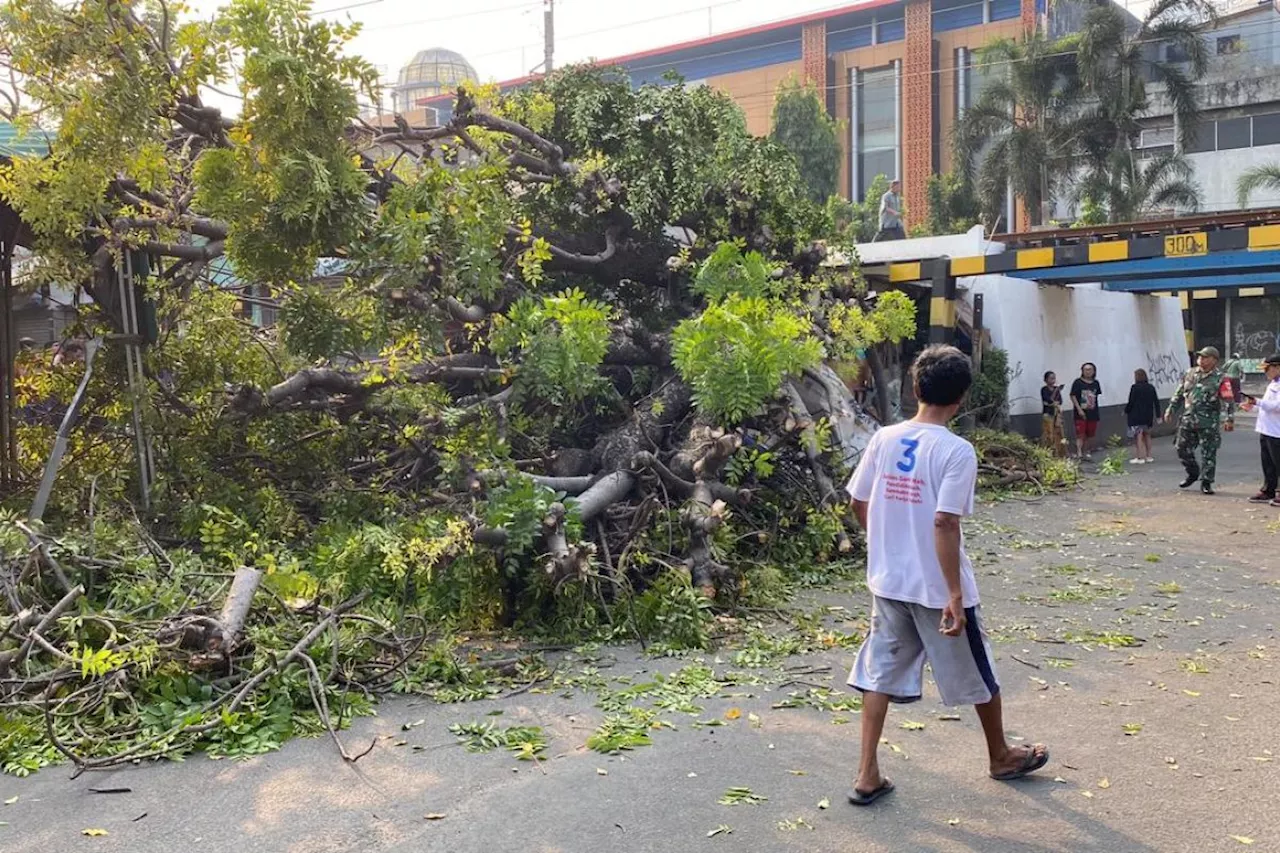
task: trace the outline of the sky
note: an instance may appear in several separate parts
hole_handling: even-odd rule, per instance
[[[392,82],[399,69],[419,50],[438,46],[461,53],[475,67],[482,81],[511,79],[525,76],[543,61],[543,0],[472,0],[468,2],[424,0],[313,0],[315,12],[331,19],[359,21],[364,27],[353,48],[373,64],[385,82]],[[810,13],[849,6],[854,0],[629,0],[555,0],[555,63],[561,65],[596,58],[603,59]],[[226,0],[195,0],[193,10],[202,16],[213,13]]]

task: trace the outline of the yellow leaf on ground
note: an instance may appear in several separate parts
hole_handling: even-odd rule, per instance
[[[427,813],[424,817],[425,820],[432,821],[441,820],[445,818],[447,814],[441,813]]]
[[[1098,783],[1098,787],[1102,789],[1109,789],[1111,785],[1109,778],[1102,778]]]
[[[109,835],[107,831],[103,829],[93,828],[82,829],[82,834],[89,837],[101,837]]]
[[[1254,844],[1254,839],[1248,837],[1236,835],[1228,836],[1243,845],[1250,845]]]
[[[724,715],[725,719],[731,721],[739,719],[742,715],[742,711],[738,708],[734,707],[729,709]]]

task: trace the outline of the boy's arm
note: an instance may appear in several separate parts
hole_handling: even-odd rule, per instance
[[[939,490],[934,522],[934,537],[935,551],[949,594],[949,602],[943,609],[943,623],[939,628],[946,636],[959,636],[965,629],[966,618],[961,579],[961,518],[972,514],[977,480],[977,456],[972,446],[966,444],[964,451],[954,453],[946,466]]]
[[[935,548],[943,576],[946,582],[952,602],[962,603],[963,592],[961,584],[960,570],[961,516],[951,513],[939,512],[935,514],[934,529]]]
[[[860,527],[865,531],[868,526],[867,514],[869,506],[869,502],[852,499],[851,504],[854,515]]]

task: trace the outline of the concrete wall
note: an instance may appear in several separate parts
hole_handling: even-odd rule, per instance
[[[1206,214],[1238,209],[1236,186],[1237,179],[1245,170],[1258,165],[1280,165],[1280,144],[1193,154],[1186,156],[1193,168],[1202,196],[1201,208]],[[1280,206],[1280,192],[1273,190],[1259,190],[1250,197],[1249,208],[1266,208]]]
[[[1013,375],[1009,400],[1016,430],[1032,435],[1040,433],[1040,391],[1045,370],[1055,371],[1061,384],[1069,387],[1084,361],[1095,362],[1103,392],[1103,434],[1122,433],[1125,427],[1123,411],[1136,368],[1145,368],[1162,399],[1169,399],[1188,364],[1180,306],[1176,298],[1107,292],[1094,285],[1070,287],[1042,286],[1030,281],[994,275],[961,278],[959,284],[970,302],[974,293],[984,294],[984,325],[990,332],[994,345],[1008,351]]]

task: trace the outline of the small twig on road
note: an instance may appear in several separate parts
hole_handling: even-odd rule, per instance
[[[1011,658],[1016,661],[1025,665],[1037,669],[1041,669],[1040,665],[1023,659],[1015,655],[1011,655]]]

